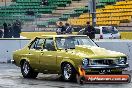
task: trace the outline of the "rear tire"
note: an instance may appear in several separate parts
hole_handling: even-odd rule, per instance
[[[38,72],[35,72],[30,66],[30,65],[28,61],[24,61],[21,65],[21,72],[24,78],[36,78],[38,74]]]
[[[68,63],[64,63],[62,66],[62,77],[64,81],[76,81],[76,71],[72,65]]]

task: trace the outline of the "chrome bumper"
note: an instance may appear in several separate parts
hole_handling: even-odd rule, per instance
[[[105,69],[109,68],[107,69],[119,68],[123,69],[129,67],[129,66],[128,62],[127,64],[119,65],[92,65],[86,66],[88,67],[83,66],[81,67],[85,70],[90,69]]]

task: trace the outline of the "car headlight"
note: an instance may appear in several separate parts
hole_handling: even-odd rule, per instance
[[[89,59],[85,58],[84,58],[82,62],[82,63],[84,66],[88,66],[89,64]]]
[[[127,58],[125,57],[121,57],[114,62],[117,64],[126,64],[127,60]]]
[[[123,57],[122,56],[119,60],[119,64],[126,64],[126,62],[127,58]]]

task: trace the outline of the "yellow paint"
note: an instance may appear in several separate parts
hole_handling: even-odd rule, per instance
[[[21,35],[22,36],[26,37],[31,39],[37,36],[46,35],[56,35],[56,32],[22,32]],[[126,39],[132,39],[132,32],[120,32],[121,36],[121,39],[125,40]],[[77,32],[73,32],[73,34],[77,34]]]
[[[121,36],[121,39],[126,40],[124,39],[128,39],[132,40],[132,32],[120,32]]]
[[[22,31],[21,36],[27,37],[25,38],[30,38],[31,39],[37,36],[46,35],[56,35],[56,33],[54,32],[23,32]]]
[[[46,35],[56,35],[56,32],[23,32],[22,31],[21,36],[23,36],[27,38],[32,39],[37,36]],[[77,34],[77,32],[72,33],[75,34]]]

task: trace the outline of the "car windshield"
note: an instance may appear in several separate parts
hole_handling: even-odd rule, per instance
[[[109,34],[107,33],[117,34],[118,32],[118,30],[114,27],[110,26],[112,27],[102,27],[102,30],[103,34]]]
[[[71,36],[69,37],[57,37],[56,40],[57,48],[60,49],[75,49],[75,46],[78,45],[84,45],[93,46],[97,46],[95,43],[86,36],[87,37],[83,36],[78,37],[80,36]]]

